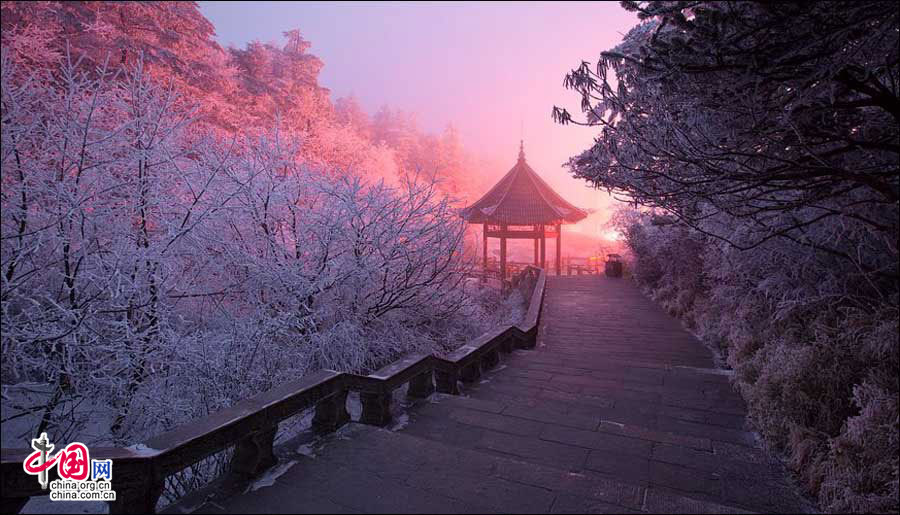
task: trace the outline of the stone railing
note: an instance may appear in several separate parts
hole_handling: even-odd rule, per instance
[[[362,410],[359,422],[381,426],[390,422],[392,391],[409,382],[407,396],[414,398],[425,398],[435,391],[459,395],[458,382],[474,382],[480,377],[482,369],[493,368],[499,361],[500,352],[510,353],[514,348],[531,348],[535,345],[546,279],[545,271],[530,266],[513,279],[512,286],[520,289],[529,301],[527,313],[519,324],[496,329],[461,347],[446,357],[427,355],[410,355],[366,376],[323,370],[234,404],[230,407],[151,438],[135,448],[90,448],[90,458],[113,459],[112,489],[116,492],[116,501],[109,503],[110,513],[153,513],[163,489],[166,478],[209,456],[229,448],[234,447],[229,469],[230,480],[247,481],[275,464],[273,443],[280,421],[314,407],[312,429],[321,434],[333,432],[351,420],[345,402],[350,391],[359,392]],[[36,477],[24,473],[23,462],[32,449],[2,449],[2,513],[18,513],[30,497],[49,494],[47,490],[42,490]],[[58,477],[54,468],[49,473],[50,482]]]

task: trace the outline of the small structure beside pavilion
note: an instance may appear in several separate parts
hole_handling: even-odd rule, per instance
[[[554,191],[525,161],[524,143],[520,141],[520,149],[517,163],[507,174],[478,201],[461,211],[461,215],[468,223],[483,224],[483,265],[486,272],[488,265],[487,249],[489,237],[500,238],[499,272],[502,281],[507,278],[507,239],[534,239],[534,264],[546,269],[546,237],[556,239],[556,275],[561,274],[561,225],[578,222],[587,216],[588,212],[571,204]]]

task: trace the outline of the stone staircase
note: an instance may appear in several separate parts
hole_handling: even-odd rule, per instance
[[[815,509],[800,495],[781,464],[763,451],[745,424],[745,405],[729,384],[727,373],[714,368],[709,351],[626,282],[593,277],[550,278],[536,350],[512,352],[499,366],[464,387],[462,396],[436,394],[401,409],[387,429],[352,423],[303,453],[283,458],[276,471],[243,493],[199,504],[198,512],[231,513],[319,513],[323,512],[414,513],[682,513],[811,512]],[[190,507],[184,503],[169,511],[183,511]]]

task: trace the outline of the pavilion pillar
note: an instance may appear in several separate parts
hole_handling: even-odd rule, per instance
[[[483,281],[486,281],[488,268],[488,224],[484,222],[483,229]]]
[[[535,266],[539,266],[539,238],[534,238],[534,258],[533,262]],[[536,224],[534,228],[536,232],[538,230],[538,226]]]
[[[501,225],[501,231],[503,235],[500,238],[500,268],[501,288],[502,286],[502,281],[506,279],[506,249],[507,251],[505,234],[506,232],[506,225]]]
[[[545,226],[541,224],[540,229],[540,266],[542,269],[546,269],[546,239]]]
[[[557,228],[556,229],[557,233],[556,244],[556,275],[559,276],[561,275],[561,263],[560,259],[561,255],[561,224],[557,224]]]

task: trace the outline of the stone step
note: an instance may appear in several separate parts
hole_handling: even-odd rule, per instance
[[[588,474],[642,487],[672,492],[675,496],[753,511],[778,511],[783,508],[795,512],[809,511],[807,505],[785,488],[782,480],[783,468],[759,448],[696,436],[649,429],[638,425],[604,423],[599,417],[591,418],[587,412],[564,414],[558,403],[551,402],[530,406],[511,404],[483,399],[479,391],[471,397],[435,394],[428,402],[417,404],[408,411],[409,423],[401,431],[406,434],[462,449],[533,464],[573,474]]]
[[[668,490],[625,483],[588,471],[574,472],[486,452],[467,449],[412,435],[404,431],[393,431],[351,423],[336,435],[313,447],[305,446],[300,450],[306,454],[283,458],[268,476],[259,480],[245,492],[226,499],[210,500],[193,511],[205,513],[386,513],[693,513],[748,513],[742,509],[678,495]]]
[[[317,446],[295,446],[304,456],[286,456],[279,466],[256,482],[256,490],[204,503],[201,512],[530,512],[589,513],[593,512],[728,513],[747,511],[790,513],[815,511],[799,495],[781,465],[761,450],[743,424],[746,406],[731,388],[726,372],[715,370],[711,354],[628,282],[597,279],[571,281],[549,278],[536,349],[505,355],[501,365],[463,388],[463,396],[434,395],[397,413],[388,430],[351,424]]]
[[[563,373],[549,374],[527,368],[528,362],[513,357],[504,368],[486,373],[479,382],[464,389],[466,394],[476,399],[492,402],[498,406],[496,413],[516,411],[515,416],[541,421],[551,417],[555,423],[586,429],[596,429],[600,421],[618,425],[622,424],[687,436],[704,437],[740,445],[756,446],[756,439],[747,428],[742,401],[736,396],[721,401],[723,395],[698,381],[692,393],[674,379],[667,376],[658,379],[663,384],[649,384],[632,381],[621,381],[617,384],[608,378],[584,376],[563,377]],[[681,378],[679,373],[669,372],[674,378]]]

